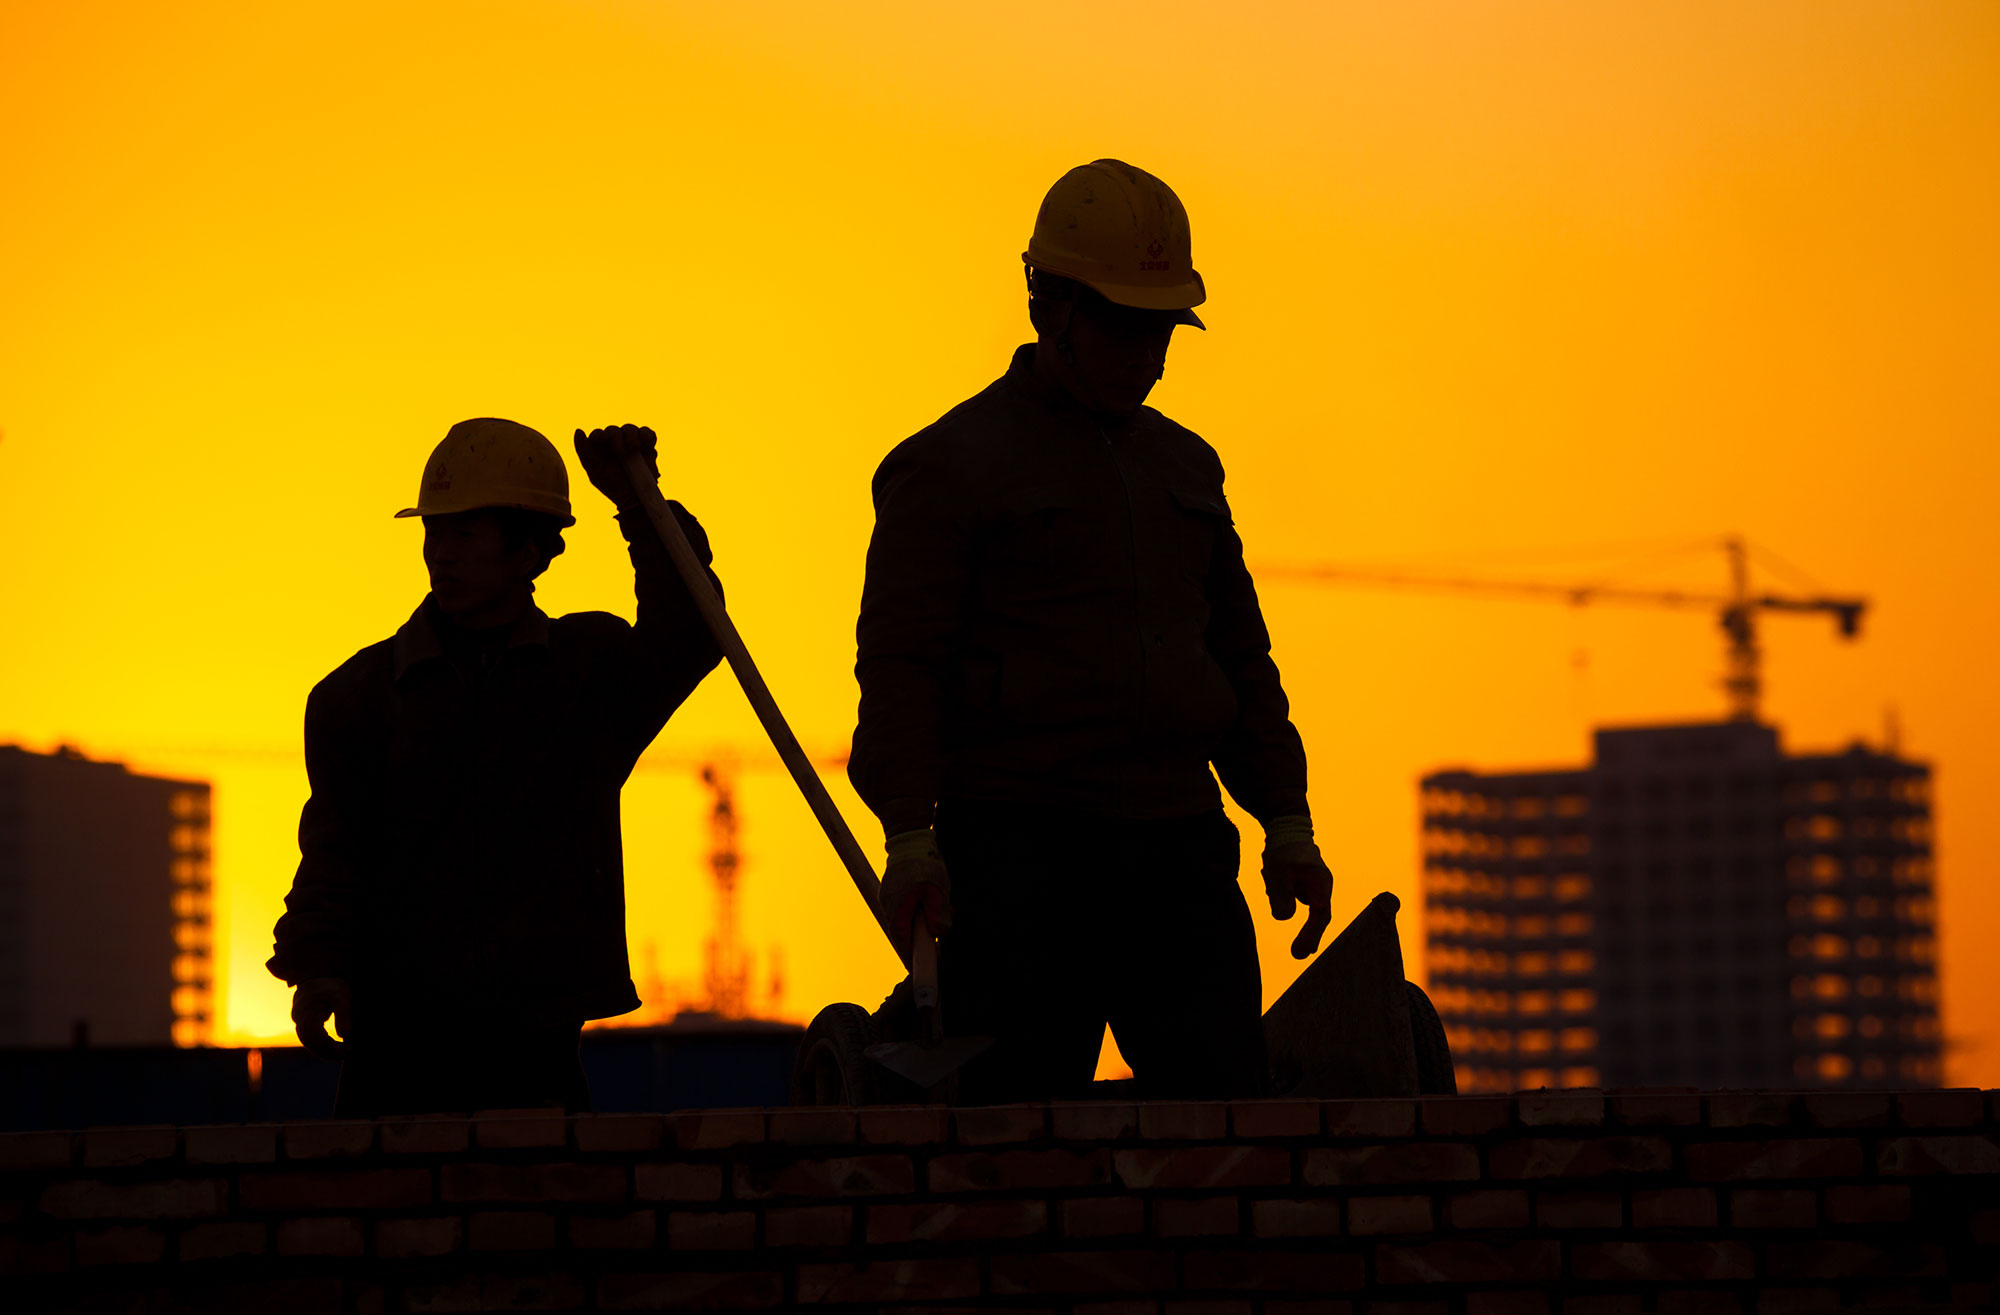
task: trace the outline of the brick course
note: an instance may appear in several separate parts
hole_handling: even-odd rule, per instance
[[[1161,1315],[1385,1315],[1610,1315],[1627,1312],[1992,1308],[2000,1259],[2000,1135],[1994,1100],[1982,1092],[1829,1093],[1548,1091],[1509,1097],[765,1111],[563,1117],[538,1110],[443,1118],[0,1134],[0,1286],[20,1308],[278,1310],[288,1315],[507,1308],[777,1310],[805,1304],[905,1311],[1060,1310]]]

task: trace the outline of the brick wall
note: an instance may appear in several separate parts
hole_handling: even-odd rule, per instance
[[[768,1309],[810,1304],[866,1309],[1067,1310],[1165,1315],[1421,1312],[1449,1315],[1665,1311],[1794,1311],[1863,1304],[1894,1309],[1993,1309],[2000,1256],[2000,1092],[1865,1094],[1561,1092],[1413,1100],[745,1111],[565,1118],[526,1111],[465,1118],[14,1133],[0,1138],[0,1308],[340,1312],[500,1309]]]

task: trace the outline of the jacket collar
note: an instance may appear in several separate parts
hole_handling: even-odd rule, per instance
[[[1002,381],[1007,387],[1046,413],[1092,427],[1107,435],[1129,432],[1139,427],[1149,410],[1143,406],[1129,417],[1103,415],[1089,410],[1065,390],[1045,383],[1035,370],[1036,343],[1027,343],[1016,348]]]
[[[438,627],[445,622],[437,614],[429,595],[393,637],[394,678],[400,681],[408,670],[429,661],[445,659],[444,641]],[[547,647],[549,640],[549,617],[531,602],[527,611],[513,624],[507,635],[506,646],[511,649],[533,646]]]

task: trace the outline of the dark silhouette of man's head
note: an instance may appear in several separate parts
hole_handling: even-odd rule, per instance
[[[1162,377],[1174,327],[1186,320],[1182,311],[1150,310],[1119,305],[1076,280],[1029,268],[1030,318],[1038,336],[1037,368],[1088,409],[1108,415],[1128,415],[1144,404],[1154,384]]]
[[[1067,171],[1043,198],[1023,261],[1027,271],[1031,319],[1038,336],[1035,367],[1038,378],[1064,391],[1089,410],[1115,418],[1139,410],[1162,373],[1175,325],[1204,326],[1193,310],[1207,298],[1204,282],[1192,265],[1190,226],[1185,206],[1163,180],[1121,160],[1103,158]]]
[[[575,523],[568,499],[568,477],[561,455],[541,433],[513,421],[488,417],[456,423],[432,452],[423,471],[417,504],[396,513],[400,517],[422,517],[425,531],[423,554],[430,575],[432,604],[448,619],[467,628],[493,628],[513,623],[529,608],[535,580],[565,548],[561,530]]]
[[[515,508],[481,508],[453,513],[424,516],[423,556],[430,575],[431,598],[441,613],[459,625],[474,629],[509,624],[525,611],[535,581],[564,550],[563,527],[558,518]]]

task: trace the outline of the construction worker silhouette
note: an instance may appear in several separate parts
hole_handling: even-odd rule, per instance
[[[1158,177],[1107,158],[1068,171],[1046,195],[1024,257],[1036,343],[1019,348],[1002,378],[890,452],[873,479],[876,518],[858,627],[859,716],[849,777],[885,826],[888,860],[877,913],[902,944],[919,909],[941,937],[938,968],[949,1030],[999,1041],[961,1073],[960,1099],[976,1102],[1047,1098],[1086,1089],[1108,1021],[1143,1093],[1153,1096],[1255,1095],[1262,1083],[1261,988],[1251,916],[1238,887],[1239,836],[1223,812],[1215,776],[1266,831],[1262,870],[1274,916],[1309,910],[1293,954],[1311,955],[1328,923],[1331,876],[1311,837],[1304,758],[1224,491],[1222,463],[1203,439],[1144,405],[1178,326],[1204,327],[1192,309],[1205,300],[1182,203]]]
[[[296,988],[292,1017],[310,1044],[331,1016],[346,1045],[336,1111],[347,1116],[589,1103],[577,1048],[582,1023],[638,1007],[626,955],[619,792],[638,757],[720,657],[642,508],[625,465],[629,453],[654,453],[653,431],[626,425],[575,434],[576,453],[592,483],[614,503],[634,567],[637,625],[600,611],[549,618],[533,602],[534,581],[563,550],[562,530],[574,524],[562,455],[540,432],[504,419],[477,419],[455,424],[425,464],[417,505],[397,515],[422,517],[431,591],[395,636],[362,650],[314,687],[306,705],[305,749],[312,794],[300,822],[301,862],[276,930],[270,971]],[[701,527],[676,503],[673,509],[704,564],[711,560]]]

